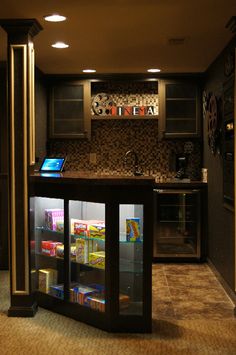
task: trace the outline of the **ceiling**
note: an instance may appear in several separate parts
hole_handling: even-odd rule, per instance
[[[236,0],[200,0],[196,1],[186,0],[92,0],[51,0],[47,1],[23,0],[1,0],[0,18],[36,18],[44,29],[34,38],[36,57],[36,65],[45,73],[80,74],[83,69],[92,68],[96,69],[98,73],[145,73],[148,68],[160,68],[165,73],[204,72],[233,36],[230,30],[225,27],[230,18],[236,14]],[[51,23],[44,21],[44,16],[52,13],[57,13],[67,16],[67,21],[59,23]],[[6,33],[0,28],[0,60],[6,59]],[[55,49],[50,46],[57,41],[63,41],[69,44],[69,49]],[[180,40],[181,44],[176,44],[175,39]]]

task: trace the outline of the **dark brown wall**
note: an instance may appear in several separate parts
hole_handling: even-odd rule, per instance
[[[44,79],[44,75],[40,72],[40,70],[36,68],[35,75],[35,109],[36,131],[36,157],[40,159],[42,159],[46,154],[47,129],[47,94],[46,87]]]
[[[208,253],[208,257],[213,264],[232,290],[234,290],[235,257],[234,236],[234,213],[228,209],[224,207],[223,200],[223,161],[222,154],[217,154],[213,155],[209,149],[207,137],[207,121],[205,118],[203,124],[204,146],[203,159],[204,165],[208,170]],[[234,38],[210,67],[206,74],[205,91],[208,93],[213,93],[216,95],[220,109],[223,90],[223,85],[226,80],[228,80],[224,73],[224,65],[226,57],[234,48],[236,45],[236,40]]]
[[[8,225],[7,221],[8,217],[8,176],[7,172],[8,166],[8,151],[7,118],[7,103],[6,99],[7,95],[6,74],[6,64],[1,62],[0,65],[0,269],[8,269]]]

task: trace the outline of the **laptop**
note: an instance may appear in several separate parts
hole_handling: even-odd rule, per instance
[[[45,157],[40,167],[39,171],[41,175],[45,174],[58,173],[60,174],[63,171],[66,159],[63,157]],[[51,174],[54,175],[56,174]],[[46,174],[45,176],[47,176]]]

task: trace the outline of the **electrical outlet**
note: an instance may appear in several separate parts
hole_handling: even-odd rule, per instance
[[[90,164],[96,164],[97,162],[97,157],[96,153],[90,153],[89,156],[89,160]]]

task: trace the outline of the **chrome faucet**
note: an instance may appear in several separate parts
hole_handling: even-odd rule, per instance
[[[133,164],[133,173],[135,176],[139,176],[144,174],[139,170],[139,162],[137,153],[133,150],[128,150],[125,154],[124,159],[125,164],[127,162],[127,158],[130,154],[131,155],[134,157]]]

